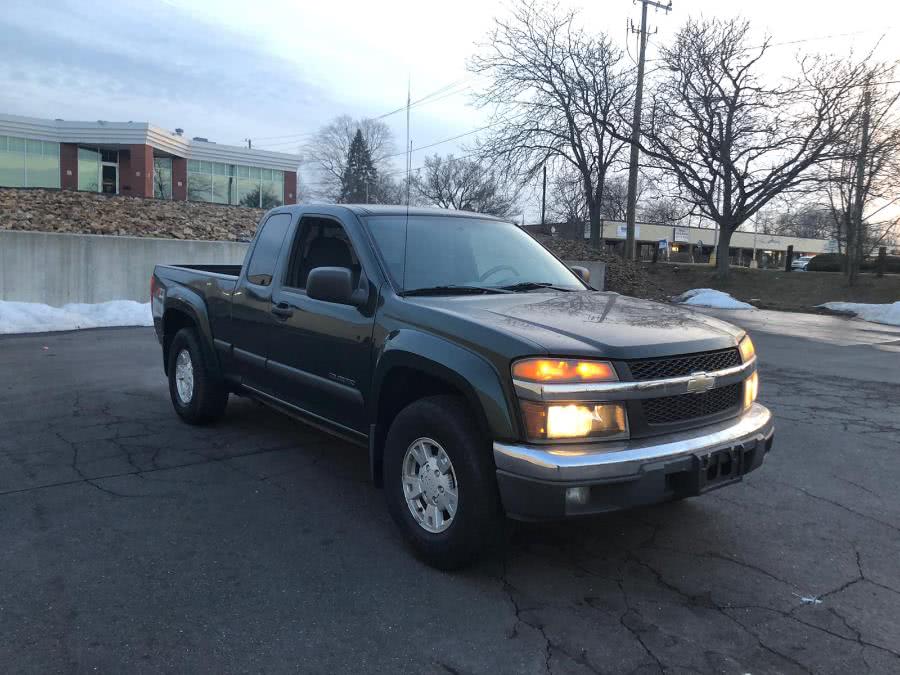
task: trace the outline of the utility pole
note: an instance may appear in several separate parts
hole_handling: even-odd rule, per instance
[[[639,151],[642,99],[647,37],[647,20],[648,4],[667,12],[671,10],[672,4],[671,0],[665,5],[654,0],[639,0],[642,6],[640,31],[636,31],[632,25],[631,31],[639,33],[640,37],[639,58],[633,117],[633,125],[631,137],[630,159],[626,214],[626,234],[625,257],[630,260],[635,259],[635,228]]]
[[[545,225],[545,214],[546,196],[547,180],[546,163],[543,166],[543,186],[542,191],[541,214],[541,225]]]
[[[247,139],[243,139],[247,142],[248,146],[248,149],[252,149],[252,139],[248,138],[245,138]]]

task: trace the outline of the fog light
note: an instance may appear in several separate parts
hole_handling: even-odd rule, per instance
[[[590,488],[586,486],[566,488],[565,498],[567,505],[577,505],[582,506],[588,504],[590,496]]]

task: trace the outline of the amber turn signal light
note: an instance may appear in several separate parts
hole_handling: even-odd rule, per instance
[[[750,377],[745,380],[744,385],[744,409],[749,409],[757,398],[759,389],[758,373],[755,370]]]
[[[755,355],[755,347],[749,336],[745,336],[739,344],[739,349],[742,360],[745,363],[751,360]]]
[[[513,378],[532,382],[555,383],[586,382],[614,381],[618,379],[612,366],[608,362],[596,361],[585,361],[538,358],[520,360],[512,365]]]

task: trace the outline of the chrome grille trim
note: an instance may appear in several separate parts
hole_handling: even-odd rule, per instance
[[[689,393],[688,384],[698,373],[690,375],[656,380],[636,381],[621,381],[593,383],[542,384],[515,379],[513,381],[516,392],[521,399],[543,401],[566,400],[617,401],[652,398]],[[750,360],[737,366],[703,374],[715,378],[715,387],[721,387],[741,381],[750,375],[756,368],[756,356]]]

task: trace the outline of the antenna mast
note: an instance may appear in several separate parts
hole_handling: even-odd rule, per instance
[[[411,89],[411,77],[408,77],[408,93],[406,111],[406,204],[409,208],[410,198],[410,182],[411,160],[410,124]]]

